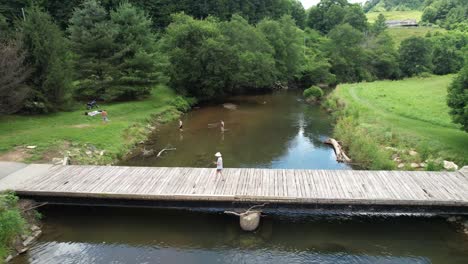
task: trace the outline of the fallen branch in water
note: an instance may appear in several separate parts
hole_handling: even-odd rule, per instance
[[[177,148],[165,148],[161,150],[157,155],[157,157],[161,157],[159,156],[165,151],[177,150],[175,149]]]
[[[252,209],[259,207],[263,207],[267,205],[266,203],[259,205],[255,205],[246,210],[244,213],[239,213],[231,211],[226,211],[223,213],[230,214],[238,216],[241,216],[249,214]]]
[[[48,202],[44,202],[44,203],[38,205],[25,209],[22,210],[23,213],[30,210],[40,207],[41,207],[48,204]]]
[[[324,143],[332,145],[334,149],[336,156],[337,161],[342,162],[350,163],[351,161],[351,160],[345,153],[341,146],[335,139],[331,138],[330,138],[324,142]]]

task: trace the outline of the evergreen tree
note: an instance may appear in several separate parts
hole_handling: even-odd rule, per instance
[[[419,37],[413,37],[406,39],[401,43],[399,51],[400,57],[400,68],[405,76],[411,76],[419,74],[425,72],[431,72],[432,66],[432,55],[431,57],[432,50],[429,41],[423,38]]]
[[[116,10],[111,12],[111,24],[116,26],[115,42],[116,50],[111,62],[116,69],[114,72],[112,87],[108,92],[106,96],[112,99],[133,99],[150,93],[153,84],[157,82],[159,78],[157,66],[158,59],[155,50],[156,47],[155,36],[151,29],[152,22],[143,11],[135,7],[129,3],[122,3]]]
[[[98,98],[105,99],[109,99],[113,96],[108,90],[112,87],[114,80],[116,68],[113,66],[112,62],[118,43],[115,42],[118,31],[117,26],[110,21],[108,14],[104,8],[95,0],[86,0],[81,7],[75,10],[70,21],[70,26],[68,30],[70,34],[71,46],[76,55],[76,70],[78,74],[79,83],[76,93],[77,98],[84,99]]]
[[[461,124],[464,131],[468,133],[468,63],[465,63],[465,65],[452,82],[448,89],[448,93],[447,100],[448,105],[451,109],[450,114],[452,117],[454,123]],[[464,60],[468,61],[468,55]]]
[[[56,111],[65,108],[71,96],[72,88],[72,76],[73,74],[70,55],[68,52],[68,41],[64,37],[58,26],[53,23],[51,17],[37,7],[27,8],[26,19],[22,24],[23,47],[27,50],[28,54],[27,62],[32,66],[34,71],[29,82],[33,91],[25,107],[27,111],[34,112],[43,112]]]
[[[31,70],[26,64],[25,66],[26,52],[21,50],[20,41],[16,40],[12,40],[8,41],[0,41],[0,114],[8,114],[18,112],[24,105],[24,101],[30,93],[30,87],[25,83],[30,76]]]
[[[378,35],[386,30],[387,28],[385,16],[383,14],[379,14],[378,18],[377,19],[372,26],[372,28],[371,29],[373,34]]]

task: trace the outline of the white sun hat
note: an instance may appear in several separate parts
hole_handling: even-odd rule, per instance
[[[217,157],[221,157],[222,156],[220,152],[218,152],[214,155]]]

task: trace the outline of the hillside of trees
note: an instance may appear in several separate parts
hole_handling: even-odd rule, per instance
[[[423,10],[425,0],[370,0],[364,3],[363,8],[365,12],[373,12],[394,11],[398,11],[419,10]]]
[[[375,23],[369,25],[362,6],[342,0],[324,0],[306,12],[298,0],[200,1],[175,1],[161,0],[139,1],[95,0],[69,1],[65,4],[57,0],[35,1],[16,0],[0,2],[0,86],[1,90],[0,109],[1,113],[46,113],[70,109],[75,103],[95,99],[106,101],[136,100],[149,95],[156,84],[166,84],[181,94],[203,100],[235,94],[272,90],[284,86],[306,88],[315,85],[327,85],[332,87],[338,83],[396,79],[418,75],[456,73],[464,66],[468,40],[466,33],[454,30],[447,33],[410,38],[402,42],[398,50],[387,32],[384,17],[380,15]]]
[[[429,23],[435,24],[448,29],[454,29],[466,32],[468,32],[468,1],[464,0],[428,0],[424,3],[426,4],[423,13],[422,20]]]

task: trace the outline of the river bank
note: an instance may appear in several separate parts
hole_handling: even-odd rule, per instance
[[[343,84],[339,85],[324,104],[326,108],[334,111],[334,115],[337,120],[334,136],[343,143],[353,160],[365,168],[370,169],[438,170],[443,169],[444,160],[455,162],[460,168],[468,164],[468,134],[460,130],[458,126],[452,123],[448,114],[449,110],[446,101],[447,88],[454,75],[445,76],[434,76],[427,78],[413,78],[397,81],[380,81],[369,83]]]
[[[16,256],[26,252],[34,241],[42,234],[40,227],[40,223],[41,214],[36,211],[35,209],[41,206],[30,200],[20,200],[12,193],[6,192],[8,193],[0,193],[0,263],[7,262]]]
[[[163,86],[158,86],[153,89],[151,96],[143,100],[102,105],[100,109],[108,111],[110,122],[104,123],[99,115],[92,117],[84,115],[85,108],[69,112],[63,112],[40,116],[23,116],[17,115],[0,117],[0,160],[23,162],[47,163],[59,162],[67,155],[74,164],[96,164],[100,165],[113,164],[127,154],[134,145],[146,139],[147,135],[155,128],[155,124],[168,122],[180,116],[182,110],[186,110],[187,104],[182,97],[176,95],[170,88]]]

